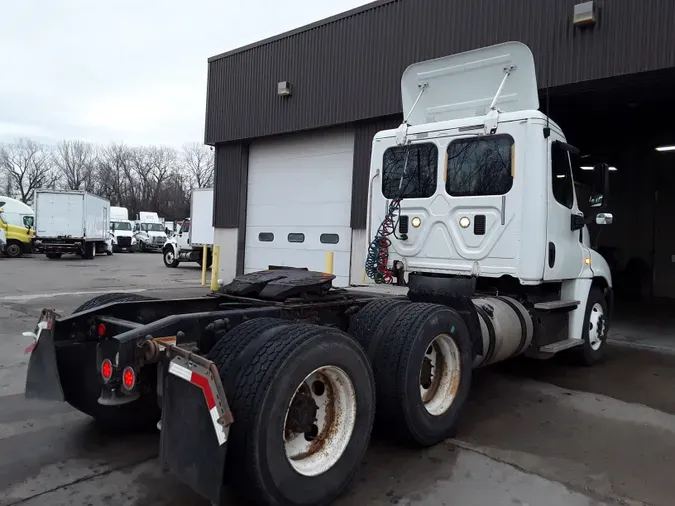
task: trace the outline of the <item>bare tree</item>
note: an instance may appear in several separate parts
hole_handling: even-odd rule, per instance
[[[209,187],[213,185],[214,169],[214,155],[211,147],[202,144],[197,141],[192,143],[186,143],[183,147],[181,155],[181,162],[183,167],[188,174],[192,181],[193,186],[198,188]]]
[[[58,179],[58,175],[53,169],[52,157],[48,149],[44,146],[30,139],[22,138],[18,141],[0,146],[0,167],[9,181],[8,185],[18,193],[20,199],[26,203],[31,203],[36,189],[54,187]]]
[[[95,171],[97,159],[97,151],[95,145],[80,141],[63,141],[58,144],[54,154],[54,163],[61,173],[64,189],[93,191],[95,187]]]

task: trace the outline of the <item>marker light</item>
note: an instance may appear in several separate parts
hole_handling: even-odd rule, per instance
[[[460,227],[465,228],[465,229],[469,227],[471,223],[470,219],[467,217],[462,217],[461,219],[460,217],[459,223]]]
[[[101,368],[101,373],[102,377],[106,382],[110,380],[112,376],[113,370],[112,364],[110,360],[109,359],[105,359],[102,363]]]
[[[104,324],[102,323],[100,323],[97,327],[97,332],[99,337],[103,337],[104,336],[106,332],[106,328]]]
[[[128,390],[132,390],[135,385],[135,373],[132,367],[126,367],[123,372],[123,383],[124,387]]]
[[[419,228],[421,225],[421,219],[418,217],[413,217],[411,221],[412,226],[415,228]]]
[[[590,257],[586,257],[585,259],[585,263],[586,265],[590,265],[591,263],[591,259]]]

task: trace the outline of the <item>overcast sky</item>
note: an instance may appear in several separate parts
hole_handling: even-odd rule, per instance
[[[203,141],[207,61],[208,57],[312,22],[369,2],[361,0],[95,0],[0,0],[2,17],[0,33],[0,140],[7,141],[24,135],[51,144],[63,139],[79,139],[101,143],[113,141],[131,144],[164,144],[179,147],[185,141]]]

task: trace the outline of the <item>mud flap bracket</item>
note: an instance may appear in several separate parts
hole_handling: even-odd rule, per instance
[[[212,362],[174,346],[169,346],[167,350],[168,358],[162,369],[166,371],[164,375],[160,448],[160,457],[163,468],[215,505],[222,503],[227,438],[232,418],[217,370]]]

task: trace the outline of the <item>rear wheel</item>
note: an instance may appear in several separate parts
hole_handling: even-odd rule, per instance
[[[399,310],[410,302],[405,299],[393,299],[381,298],[367,304],[350,318],[349,332],[362,346],[367,353],[372,362],[374,358],[373,353],[377,347],[377,343],[372,343],[373,338],[379,326],[391,312]]]
[[[19,242],[14,240],[10,240],[7,244],[6,249],[6,255],[11,258],[17,258],[23,255],[23,245]]]
[[[147,367],[142,370],[138,380],[151,387],[146,391],[139,398],[127,404],[114,406],[100,405],[98,401],[101,391],[101,385],[96,352],[96,343],[81,343],[69,353],[62,354],[59,358],[59,371],[67,402],[76,409],[94,418],[101,427],[110,430],[145,430],[154,428],[160,418],[160,410],[157,404],[155,389],[156,384],[156,367]],[[110,293],[95,297],[78,307],[73,313],[81,312],[115,302],[157,300],[153,298],[136,294]]]
[[[257,504],[282,504],[290,506],[328,505],[334,501],[350,483],[363,458],[369,441],[374,415],[374,391],[372,373],[365,353],[349,336],[337,330],[303,324],[295,324],[267,330],[263,343],[251,343],[255,352],[244,351],[238,360],[242,361],[231,400],[231,408],[237,423],[232,425],[228,447],[228,473],[236,493]]]
[[[472,375],[472,345],[467,327],[460,315],[446,306],[423,303],[412,303],[396,311],[392,311],[378,328],[373,340],[377,345],[373,355],[373,363],[377,388],[377,408],[378,426],[392,438],[424,446],[432,446],[453,435],[456,425],[469,393]]]

